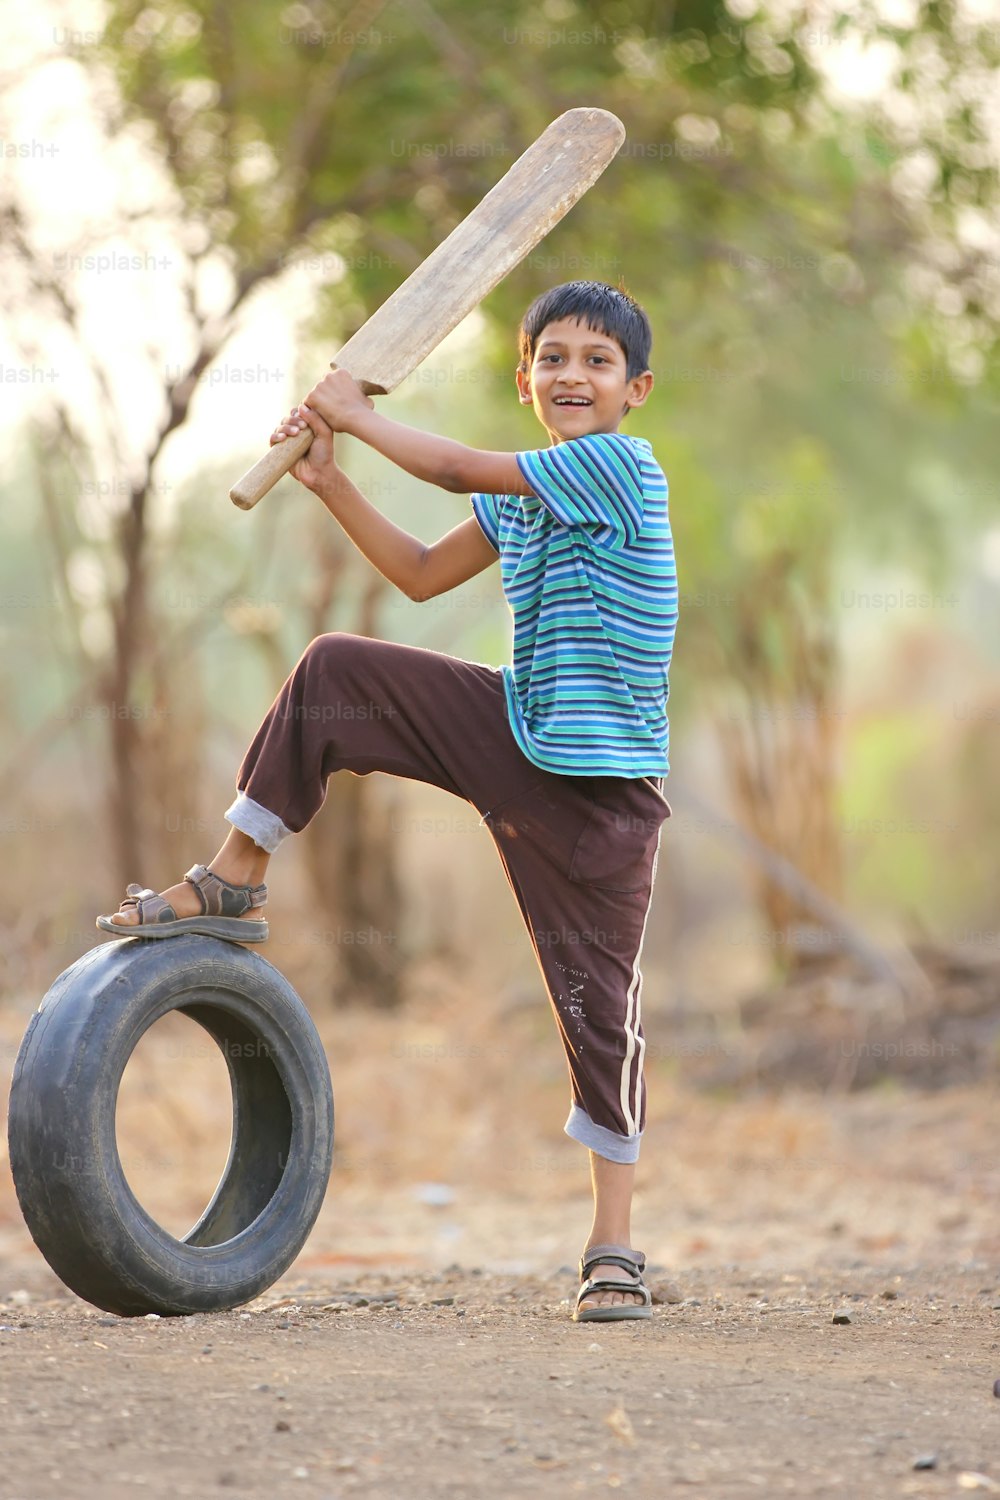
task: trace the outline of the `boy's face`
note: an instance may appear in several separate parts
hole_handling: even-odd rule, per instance
[[[529,372],[517,370],[517,383],[521,404],[530,404],[555,443],[594,433],[615,433],[628,410],[645,402],[654,381],[650,371],[628,379],[626,354],[616,339],[570,317],[548,324],[539,334]]]

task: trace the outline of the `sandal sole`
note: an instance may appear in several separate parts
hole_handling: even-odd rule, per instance
[[[120,937],[136,937],[146,939],[164,939],[185,934],[207,936],[240,943],[261,943],[267,941],[269,934],[268,924],[260,919],[192,917],[165,923],[145,925],[140,924],[127,926],[113,922],[109,916],[99,916],[96,920],[96,927]]]
[[[604,1321],[620,1321],[652,1318],[653,1310],[651,1305],[642,1306],[634,1304],[617,1306],[599,1307],[591,1310],[575,1311],[573,1315],[573,1321],[579,1322]]]

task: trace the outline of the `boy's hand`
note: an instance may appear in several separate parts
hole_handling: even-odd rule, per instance
[[[322,416],[334,432],[349,432],[352,416],[366,409],[372,409],[374,405],[372,399],[364,395],[355,379],[345,369],[330,371],[306,396],[307,405]]]
[[[312,443],[306,454],[295,463],[289,472],[306,487],[316,493],[320,493],[338,473],[334,453],[334,433],[324,419],[303,403],[292,409],[291,414],[271,433],[270,442],[272,446],[290,437],[297,437],[308,425],[314,434]]]

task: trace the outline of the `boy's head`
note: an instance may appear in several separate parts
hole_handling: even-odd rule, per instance
[[[625,292],[600,282],[579,281],[562,284],[537,297],[524,315],[519,332],[520,361],[516,376],[521,403],[531,405],[556,442],[594,432],[614,432],[630,408],[644,403],[654,380],[648,368],[652,332],[646,312]]]
[[[530,369],[540,334],[549,323],[572,319],[581,321],[592,330],[606,334],[616,341],[626,357],[626,374],[629,379],[648,370],[652,336],[650,322],[644,310],[625,292],[604,283],[589,281],[574,281],[555,287],[536,298],[523,317],[519,332],[520,368],[526,371]]]

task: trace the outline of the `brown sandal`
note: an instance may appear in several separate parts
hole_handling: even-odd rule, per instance
[[[265,905],[267,898],[267,886],[237,886],[226,881],[202,865],[196,865],[183,876],[198,891],[202,906],[202,915],[178,919],[175,909],[160,895],[135,883],[127,885],[127,896],[118,909],[135,908],[140,919],[137,925],[117,924],[110,916],[100,915],[95,922],[99,929],[125,937],[162,938],[184,934],[204,935],[243,943],[265,942],[269,934],[268,923],[262,919],[245,920],[241,914]]]

